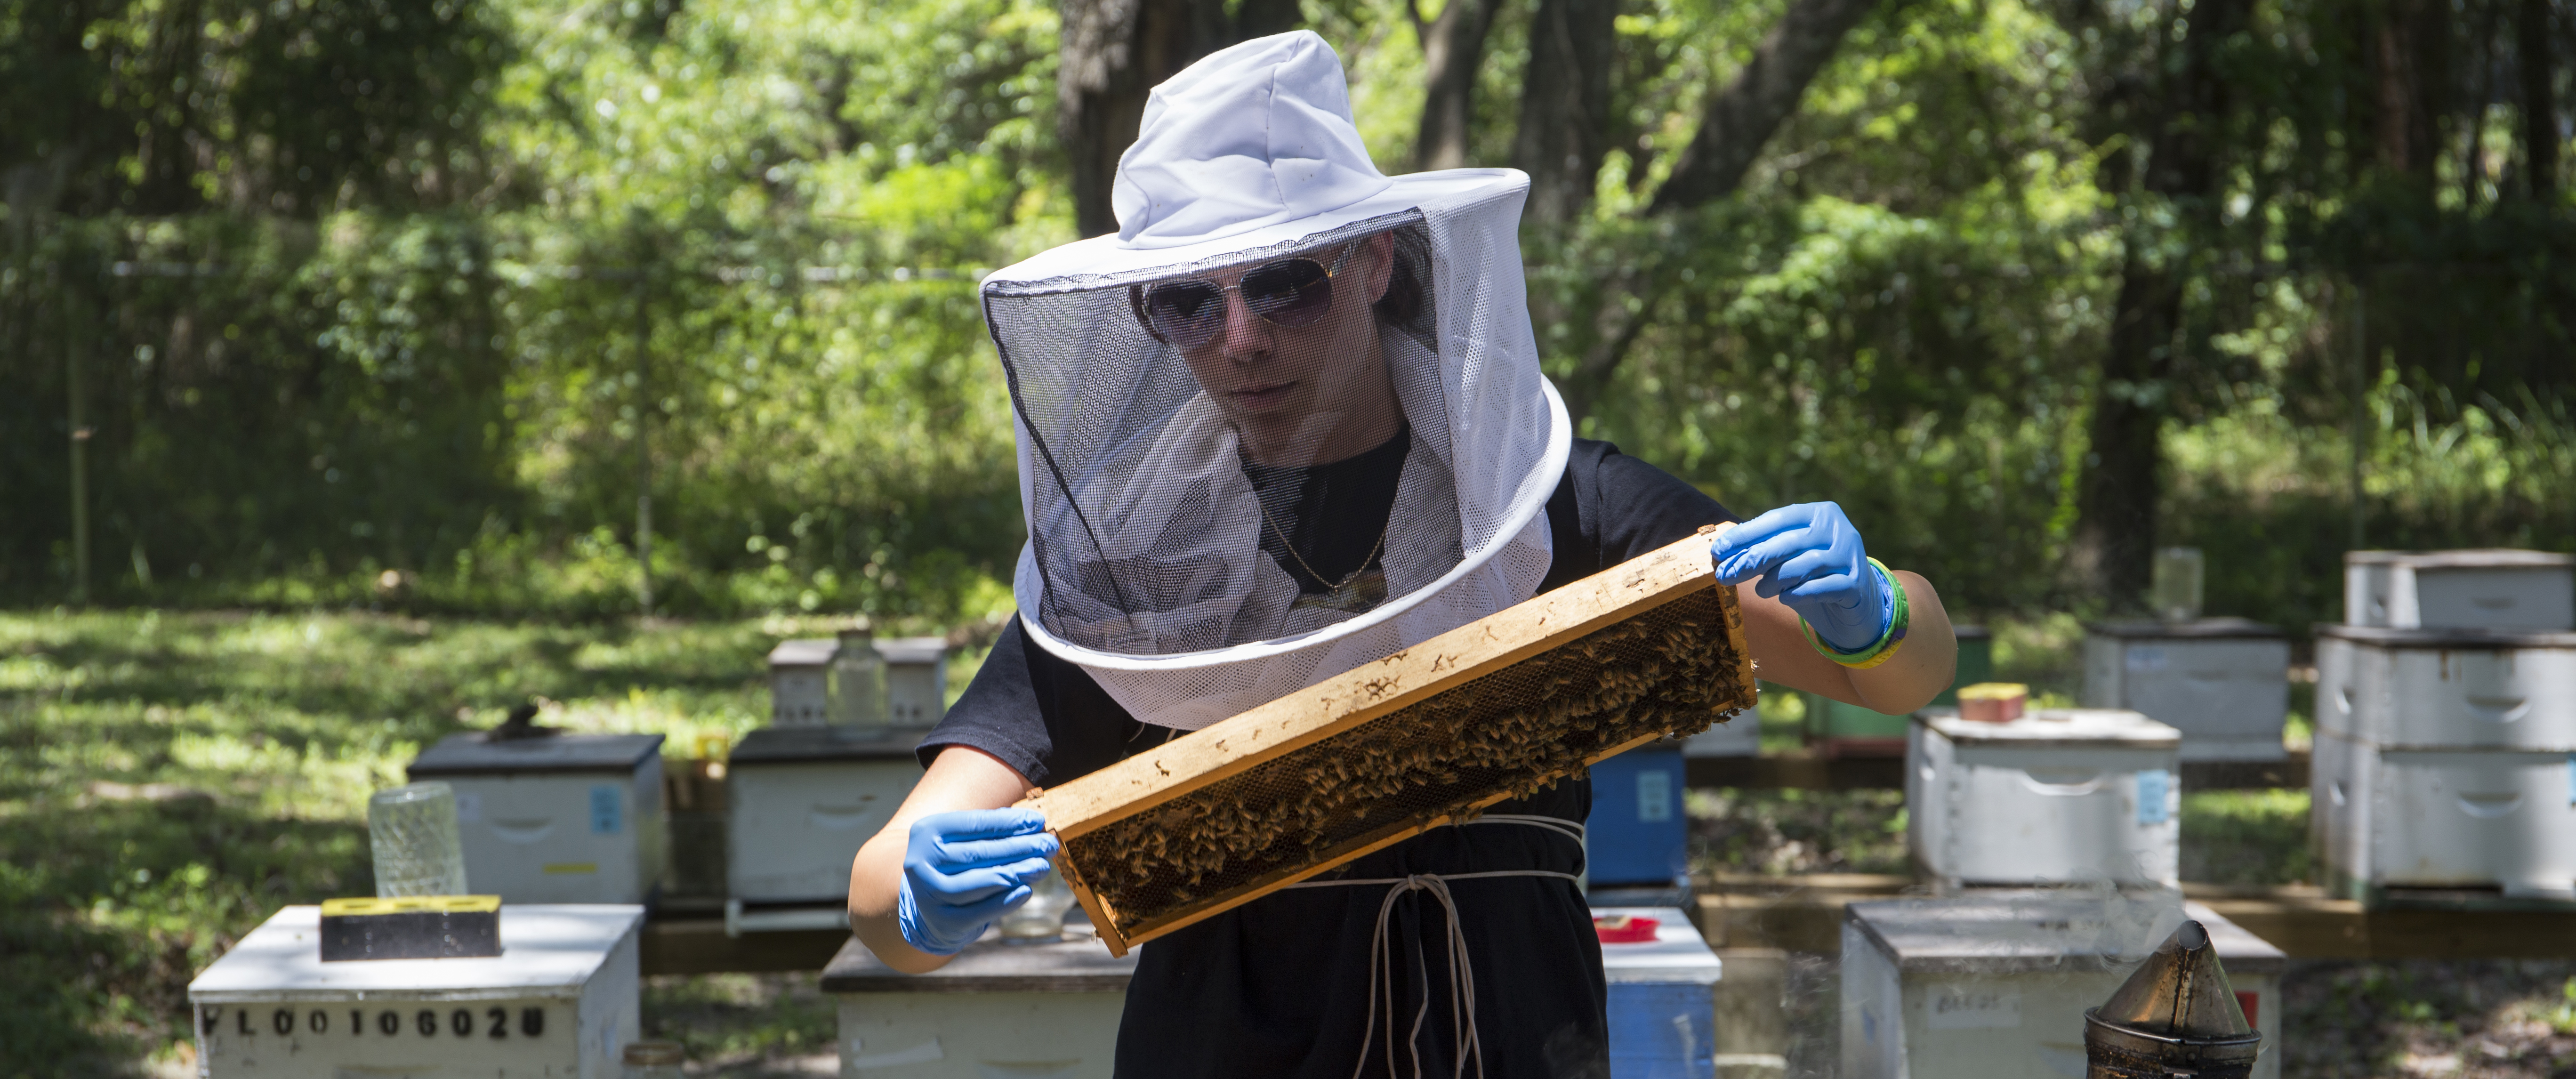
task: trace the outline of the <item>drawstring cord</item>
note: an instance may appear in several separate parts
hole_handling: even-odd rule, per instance
[[[1447,971],[1452,984],[1453,1079],[1464,1078],[1468,1059],[1474,1058],[1479,1079],[1484,1075],[1481,1047],[1476,1026],[1473,976],[1458,909],[1449,885],[1450,881],[1512,877],[1553,877],[1580,884],[1577,874],[1540,870],[1508,870],[1449,874],[1412,874],[1405,877],[1308,881],[1286,886],[1290,889],[1351,886],[1388,886],[1371,939],[1368,1013],[1354,1079],[1365,1070],[1368,1051],[1375,1038],[1376,1009],[1381,984],[1390,1010],[1386,1048],[1387,1074],[1397,1075],[1394,1037],[1396,996],[1391,915],[1401,898],[1413,891],[1428,892],[1442,907],[1448,956]],[[1582,842],[1584,825],[1559,818],[1534,815],[1494,814],[1464,823],[1535,827]],[[1427,986],[1406,1041],[1416,1079],[1422,1075],[1418,1038],[1431,1006]],[[1415,964],[1427,967],[1416,944]]]

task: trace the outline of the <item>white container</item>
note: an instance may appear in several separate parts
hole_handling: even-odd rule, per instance
[[[2380,888],[2492,891],[2510,899],[2576,900],[2576,754],[2557,751],[2390,748],[2321,731],[2317,736],[2312,775],[2312,827],[2336,890],[2351,898],[2372,898]]]
[[[476,894],[497,894],[507,903],[646,903],[661,881],[666,850],[663,838],[661,735],[558,735],[490,743],[479,731],[448,736],[413,760],[408,770],[412,781],[439,779],[454,788],[468,883]]]
[[[941,637],[884,638],[876,642],[877,651],[885,659],[889,720],[895,727],[928,727],[936,724],[945,715],[947,642]]]
[[[1610,1068],[1608,1079],[1706,1079],[1714,1075],[1716,1046],[1714,989],[1722,974],[1721,962],[1679,907],[1594,907],[1594,918],[1624,916],[1654,918],[1656,938],[1650,942],[1600,944],[1606,981]]]
[[[2232,986],[2265,1040],[2252,1073],[2257,1079],[2278,1079],[2280,1067],[2282,952],[2197,903],[2182,903],[2174,892],[2084,897],[2071,893],[2007,892],[1944,900],[1905,900],[1851,904],[1841,932],[1841,1075],[1848,1079],[2060,1079],[2086,1075],[2083,1012],[2103,1003],[2186,916],[2207,928]]]
[[[860,846],[886,825],[924,771],[913,753],[923,730],[825,728],[753,730],[732,752],[727,762],[730,815],[728,838],[728,896],[741,903],[845,903],[852,861]]]
[[[2005,724],[1961,720],[1956,709],[1931,709],[1917,714],[1909,728],[1907,762],[1908,838],[1912,856],[1925,872],[1947,885],[2019,885],[2085,882],[2172,886],[2177,884],[2180,806],[2178,732],[2133,711],[2094,709],[2038,709]]]
[[[1114,959],[1096,938],[1083,932],[1053,944],[1005,945],[993,934],[965,948],[949,964],[925,975],[904,975],[886,967],[855,939],[845,944],[821,975],[821,990],[837,997],[840,1074],[848,1079],[882,1076],[910,1079],[985,1079],[990,1076],[1059,1079],[1106,1079],[1110,1076],[1126,988],[1137,964],[1137,952]]]
[[[2320,729],[2386,746],[2576,750],[2576,632],[2402,630],[2320,625],[2317,716]]]
[[[1760,717],[1754,710],[1746,710],[1726,722],[1712,724],[1708,730],[1692,736],[1683,742],[1683,754],[1686,758],[1707,757],[1751,757],[1760,755]]]
[[[2576,629],[2576,556],[2525,550],[2489,549],[2429,552],[2351,551],[2345,555],[2345,624],[2395,628],[2465,628],[2558,631]]]
[[[2213,618],[2182,622],[2124,622],[2088,625],[2082,703],[2087,707],[2132,709],[2182,732],[2182,761],[2275,761],[2287,758],[2282,738],[2288,703],[2289,641],[2277,628],[2241,619]]]
[[[639,1036],[638,932],[644,912],[636,906],[504,905],[500,914],[501,957],[319,962],[319,906],[288,906],[243,938],[187,988],[195,1014],[201,1074],[209,1079],[349,1079],[360,1076],[398,1076],[415,1079],[617,1079],[622,1046]]]
[[[772,701],[772,725],[783,727],[820,726],[828,722],[828,675],[831,658],[838,645],[835,639],[798,639],[780,642],[768,655],[769,678]]]

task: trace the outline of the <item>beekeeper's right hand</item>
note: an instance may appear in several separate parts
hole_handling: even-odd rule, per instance
[[[1046,873],[1060,842],[1046,831],[1043,816],[1027,809],[944,812],[921,817],[909,829],[897,915],[904,940],[917,950],[936,955],[952,955],[983,934],[987,926],[1032,895],[1031,883]]]

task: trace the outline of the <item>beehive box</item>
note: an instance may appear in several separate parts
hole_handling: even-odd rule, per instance
[[[1733,589],[1717,586],[1708,552],[1711,529],[1044,792],[1021,803],[1040,812],[1065,844],[1057,862],[1114,953],[1442,824],[1470,819],[1484,806],[1543,788],[1597,760],[1664,737],[1687,736],[1754,703],[1753,681]]]
[[[2345,624],[2392,628],[2452,628],[2552,630],[2576,630],[2576,556],[2526,550],[2489,549],[2428,552],[2352,551],[2345,555]]]
[[[1112,957],[1086,936],[1072,936],[1060,944],[1006,945],[995,934],[968,946],[946,965],[927,974],[907,975],[886,967],[855,939],[846,943],[821,974],[821,990],[837,1000],[840,1074],[847,1076],[896,1075],[930,1077],[1041,1076],[1065,1079],[1109,1079],[1127,986],[1136,966],[1135,956]]]
[[[2320,730],[2313,745],[2311,827],[2331,885],[2341,895],[2373,904],[2410,901],[2475,900],[2483,896],[2555,905],[2576,900],[2576,753],[2466,748],[2386,747]]]
[[[860,846],[887,823],[923,773],[913,751],[925,731],[814,727],[761,729],[751,732],[728,758],[729,814],[727,895],[742,903],[845,903],[852,861]]]
[[[2317,722],[2321,730],[2390,747],[2485,748],[2576,751],[2576,632],[2409,630],[2323,625],[2318,628]]]
[[[819,726],[829,722],[828,676],[830,662],[838,645],[837,639],[782,640],[768,655],[769,684],[771,695],[771,724],[782,727]]]
[[[408,1079],[617,1079],[621,1047],[638,1036],[638,933],[644,912],[636,906],[504,905],[500,927],[503,955],[490,958],[418,959],[322,963],[319,958],[320,907],[287,906],[244,938],[189,984],[202,1074],[209,1079],[346,1079],[353,1076],[402,1076]]]
[[[1714,990],[1722,975],[1721,961],[1678,907],[1594,907],[1594,918],[1628,916],[1656,920],[1654,940],[1600,945],[1607,988],[1609,1079],[1705,1079],[1714,1075],[1716,1044]]]
[[[2265,1036],[2254,1079],[2278,1079],[2280,1067],[2282,952],[2197,903],[2183,903],[2171,892],[2089,895],[2062,892],[2005,892],[1958,898],[1857,903],[1846,909],[1841,948],[1841,1074],[1848,1079],[2054,1079],[2086,1075],[2083,1011],[2101,1004],[2185,917],[2203,923],[2248,1019]]]
[[[1916,716],[1910,737],[1907,766],[1908,839],[1912,856],[1924,872],[1944,882],[1962,885],[2022,885],[2109,880],[2121,884],[2174,886],[2177,882],[2180,819],[2178,732],[2133,711],[2098,709],[2038,709],[2005,724],[1961,720],[1956,709],[1928,709]]]
[[[889,722],[895,727],[928,727],[936,724],[945,713],[947,641],[940,637],[911,637],[877,640],[876,647],[886,664]]]
[[[658,891],[666,849],[663,837],[661,735],[561,735],[493,742],[477,731],[448,736],[412,760],[409,779],[447,781],[455,791],[461,844],[471,891],[501,896],[505,903],[643,903]]]
[[[1683,755],[1678,748],[1649,745],[1605,759],[1592,765],[1593,795],[1591,812],[1585,823],[1585,875],[1591,888],[1630,886],[1671,887],[1687,877],[1687,816],[1683,803],[1686,785]]]
[[[2082,703],[2087,707],[2132,709],[2180,731],[2182,761],[2278,761],[2287,757],[2282,738],[2288,703],[2289,640],[2278,628],[2237,618],[2209,618],[2179,623],[2144,621],[2094,624],[2087,627]]]

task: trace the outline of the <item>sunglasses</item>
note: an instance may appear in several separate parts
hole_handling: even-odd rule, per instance
[[[1306,327],[1319,321],[1332,307],[1332,281],[1357,248],[1356,244],[1346,247],[1329,267],[1312,257],[1294,257],[1263,264],[1244,273],[1237,285],[1227,286],[1205,279],[1188,279],[1155,284],[1130,295],[1140,319],[1156,337],[1187,352],[1205,345],[1223,325],[1226,310],[1225,293],[1239,292],[1251,313],[1284,328]]]

